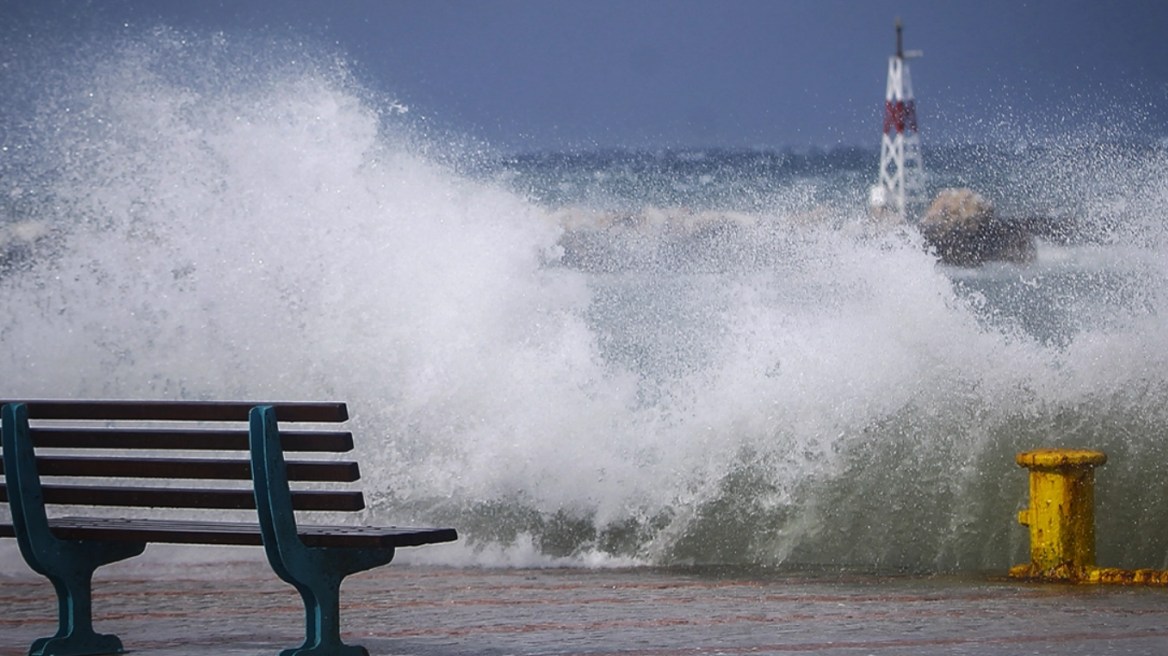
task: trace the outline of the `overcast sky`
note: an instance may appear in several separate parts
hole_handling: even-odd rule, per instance
[[[1168,1],[1004,0],[415,0],[0,0],[8,26],[26,21],[59,22],[63,30],[126,22],[144,29],[164,25],[183,30],[297,33],[342,52],[364,84],[407,105],[415,116],[509,151],[626,146],[653,148],[699,146],[770,148],[877,144],[888,57],[895,50],[894,18],[904,19],[906,49],[925,51],[911,66],[922,132],[926,142],[1016,140],[1112,128],[1150,139],[1168,138]]]

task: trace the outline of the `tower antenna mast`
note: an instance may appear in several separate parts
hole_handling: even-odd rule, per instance
[[[924,176],[915,107],[908,60],[922,56],[920,51],[903,52],[903,25],[899,17],[895,23],[897,39],[896,54],[889,58],[879,176],[877,184],[871,189],[869,204],[874,210],[888,212],[902,220],[906,219],[910,207],[917,204],[924,189]]]

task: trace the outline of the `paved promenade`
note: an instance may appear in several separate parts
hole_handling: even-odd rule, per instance
[[[457,569],[392,565],[348,578],[342,593],[345,640],[366,645],[374,656],[560,655],[685,656],[712,654],[936,655],[941,654],[1168,654],[1168,589],[1021,585],[972,575],[956,577],[878,577],[660,569]],[[95,622],[99,630],[119,634],[130,650],[142,656],[272,656],[302,640],[302,608],[294,590],[274,577],[263,562],[250,556],[224,565],[211,563],[116,565],[99,572],[95,587]],[[0,560],[0,656],[23,656],[33,638],[54,633],[56,609],[51,586],[11,557]]]

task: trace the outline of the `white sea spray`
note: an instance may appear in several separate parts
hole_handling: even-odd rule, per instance
[[[616,156],[609,164],[542,162],[534,184],[513,164],[475,160],[362,87],[339,58],[309,47],[161,31],[96,44],[54,68],[35,108],[22,108],[4,167],[4,227],[29,237],[0,274],[0,396],[342,400],[348,403],[375,522],[452,524],[464,539],[416,559],[463,565],[622,566],[635,563],[823,564],[860,567],[1003,568],[1023,555],[1025,533],[1013,523],[1027,486],[1012,457],[1025,448],[1066,445],[1102,448],[1113,458],[1100,475],[1100,554],[1119,566],[1161,566],[1168,533],[1138,531],[1168,510],[1168,496],[1158,493],[1168,395],[1165,360],[1162,154],[1072,157],[1072,146],[1037,157],[1042,178],[1064,181],[1018,200],[1076,214],[1087,229],[1076,244],[1042,243],[1036,264],[961,271],[939,268],[910,229],[873,228],[856,205],[858,169],[809,166],[793,155]],[[1106,188],[1090,188],[1089,162],[1111,166]]]

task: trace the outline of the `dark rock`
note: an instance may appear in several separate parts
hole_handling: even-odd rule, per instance
[[[993,261],[1024,263],[1034,260],[1036,249],[1034,236],[1025,223],[998,219],[991,201],[969,189],[943,189],[930,206],[919,227],[927,245],[943,263],[958,266],[974,266]]]
[[[24,221],[5,224],[0,223],[0,276],[28,265],[32,262],[37,253],[38,248],[46,242],[50,232],[43,224],[35,221]]]

